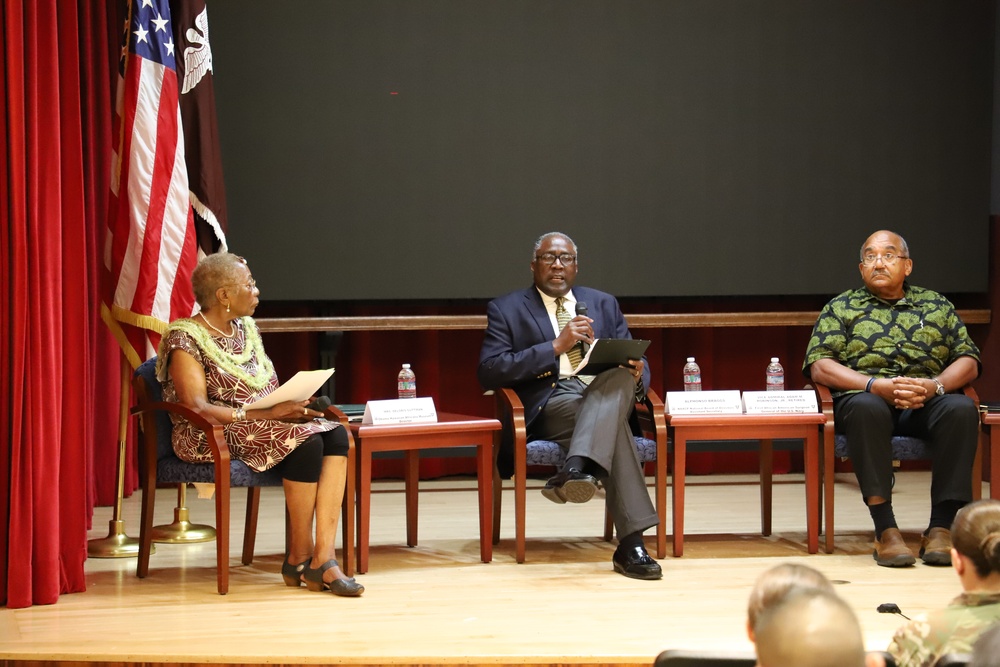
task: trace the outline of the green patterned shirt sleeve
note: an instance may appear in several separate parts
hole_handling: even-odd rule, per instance
[[[876,377],[935,377],[959,357],[970,356],[980,362],[980,353],[951,302],[940,293],[906,284],[903,298],[893,304],[878,298],[865,287],[845,292],[832,299],[822,310],[813,329],[803,364],[803,373],[809,378],[811,365],[819,359],[830,358],[854,370]]]
[[[983,631],[1000,620],[1000,593],[963,593],[946,608],[909,622],[898,629],[887,650],[895,659],[898,667],[932,667],[939,657],[947,653],[969,653],[975,641]]]

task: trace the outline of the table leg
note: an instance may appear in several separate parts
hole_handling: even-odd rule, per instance
[[[357,569],[359,573],[367,573],[368,565],[371,484],[371,454],[363,448],[359,447],[357,472],[358,476],[358,495],[356,503],[358,519],[357,524],[358,538]]]
[[[675,429],[672,461],[673,465],[673,485],[672,489],[673,503],[673,557],[679,557],[683,556],[684,526],[684,491],[686,464],[686,439],[680,435],[680,429]]]
[[[770,536],[772,532],[772,491],[773,469],[773,441],[769,439],[761,439],[759,443],[760,492],[761,506],[761,532],[763,536]]]
[[[819,474],[819,442],[818,434],[814,429],[810,429],[810,434],[804,442],[804,458],[806,497],[807,525],[807,545],[808,553],[813,554],[818,553],[818,541],[820,518],[820,510],[819,501],[821,492]]]
[[[477,451],[478,497],[479,503],[481,555],[482,562],[487,563],[492,561],[493,511],[493,453],[492,436],[487,436],[478,444]]]
[[[407,545],[414,548],[417,544],[418,510],[419,470],[419,451],[411,449],[405,452],[405,489],[407,533]]]

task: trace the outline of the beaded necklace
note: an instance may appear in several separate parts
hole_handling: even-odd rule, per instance
[[[245,344],[241,354],[234,354],[220,347],[213,336],[203,327],[192,319],[179,319],[170,324],[163,336],[164,341],[173,329],[184,333],[193,339],[203,353],[227,373],[237,378],[254,391],[259,391],[267,387],[274,373],[273,364],[264,351],[258,329],[251,317],[243,317],[238,320],[242,325],[245,336]],[[255,359],[258,367],[258,375],[251,375],[244,367],[251,359]],[[157,362],[157,374],[160,375],[160,365],[166,362],[166,356],[161,349]]]

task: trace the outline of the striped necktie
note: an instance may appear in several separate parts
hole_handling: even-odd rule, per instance
[[[561,332],[571,320],[571,316],[564,306],[566,299],[563,297],[557,297],[556,302],[557,306],[556,315],[557,322]],[[572,368],[575,370],[582,360],[583,357],[581,349],[581,344],[579,342],[566,352]]]

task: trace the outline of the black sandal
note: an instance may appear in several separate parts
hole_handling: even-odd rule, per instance
[[[307,559],[296,566],[288,562],[288,555],[282,563],[281,571],[282,577],[286,586],[293,587],[298,587],[303,583],[302,578],[303,571],[305,571],[310,559]]]
[[[311,591],[317,592],[328,590],[339,596],[352,597],[360,596],[364,591],[364,586],[351,577],[344,579],[337,578],[329,584],[322,578],[325,571],[333,567],[339,567],[338,562],[332,558],[316,569],[306,567],[304,573],[306,587]]]

